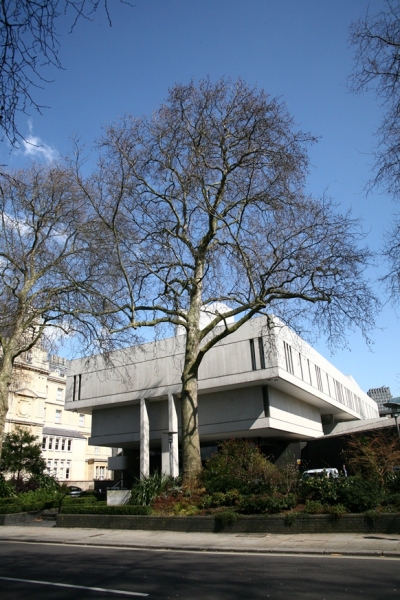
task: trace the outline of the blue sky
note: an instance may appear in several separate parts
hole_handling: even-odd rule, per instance
[[[349,44],[349,25],[364,16],[367,8],[374,14],[384,7],[383,0],[232,0],[132,0],[132,9],[114,0],[109,0],[112,25],[110,29],[104,14],[99,13],[92,22],[82,21],[69,34],[70,21],[64,17],[59,21],[60,43],[60,58],[65,70],[48,72],[46,76],[54,81],[35,93],[35,100],[49,108],[18,120],[22,132],[39,146],[26,146],[12,152],[4,141],[0,146],[0,162],[14,169],[23,166],[33,159],[45,161],[68,153],[71,148],[71,137],[78,136],[89,152],[102,132],[102,127],[128,112],[136,115],[149,114],[161,103],[172,85],[208,77],[215,80],[221,77],[243,78],[249,85],[256,85],[284,101],[299,127],[320,137],[319,143],[310,149],[311,164],[307,188],[315,195],[329,194],[338,203],[341,210],[352,209],[353,215],[362,218],[369,245],[375,250],[379,250],[396,211],[400,210],[385,194],[377,192],[366,196],[364,190],[369,177],[375,138],[373,134],[380,122],[381,110],[372,94],[356,96],[348,92],[346,81],[353,65],[353,51]],[[400,395],[400,364],[396,350],[400,332],[400,322],[392,306],[387,303],[377,319],[378,330],[370,333],[374,343],[370,350],[360,335],[349,332],[349,349],[331,354],[322,339],[316,348],[346,374],[351,374],[365,391],[372,387],[388,385],[394,395]],[[376,279],[385,272],[385,265],[379,259],[377,268],[370,271],[370,277]],[[374,283],[379,294],[385,302],[384,289]]]

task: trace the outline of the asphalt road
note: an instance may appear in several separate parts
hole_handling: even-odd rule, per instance
[[[400,576],[399,561],[385,558],[316,557],[195,553],[92,547],[15,543],[2,542],[0,546],[0,600],[49,600],[55,600],[145,598],[161,600],[176,598],[187,600],[256,600],[277,599],[338,600],[371,599],[398,600],[400,596]]]

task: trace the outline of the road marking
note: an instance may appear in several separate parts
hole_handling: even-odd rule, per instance
[[[3,577],[0,576],[0,580],[28,583],[68,588],[89,590],[92,591],[103,592],[116,594],[132,596],[139,596],[146,597],[150,594],[134,592],[112,589],[76,585],[34,580],[17,578]]]

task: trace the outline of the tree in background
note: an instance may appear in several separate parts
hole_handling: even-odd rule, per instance
[[[90,276],[98,277],[93,255],[90,267],[85,260],[85,241],[80,234],[81,221],[88,221],[88,216],[84,203],[68,171],[58,164],[48,167],[34,166],[27,170],[2,176],[0,183],[0,456],[5,422],[8,406],[8,393],[18,357],[23,359],[35,346],[46,343],[53,334],[77,332],[80,326],[78,313],[84,304],[84,297],[78,293],[78,284]],[[90,331],[86,320],[85,339],[90,340]]]
[[[170,90],[167,100],[150,118],[127,117],[121,122],[109,127],[101,144],[98,170],[86,180],[81,174],[77,158],[77,182],[97,213],[94,248],[101,248],[104,262],[102,281],[86,290],[94,302],[114,316],[114,333],[142,327],[169,325],[170,329],[180,327],[185,333],[185,349],[182,367],[182,443],[184,484],[192,485],[201,469],[198,423],[198,373],[203,358],[211,348],[257,314],[273,314],[298,331],[304,331],[306,321],[314,330],[321,329],[332,343],[342,343],[347,327],[359,326],[365,334],[372,323],[375,310],[374,299],[362,275],[370,253],[359,245],[361,234],[358,224],[349,214],[341,215],[327,198],[315,199],[304,193],[304,183],[308,168],[307,145],[315,141],[312,136],[297,130],[283,104],[240,80],[232,81],[222,79],[214,84],[206,80],[197,85],[177,85]],[[106,280],[113,283],[114,294],[105,293],[103,285]],[[201,314],[208,311],[209,323],[202,328]],[[269,326],[274,326],[275,320],[269,317]]]
[[[2,454],[0,461],[0,472],[11,478],[17,485],[27,478],[42,476],[45,472],[46,468],[46,464],[42,456],[41,447],[36,436],[25,430],[18,429],[11,433],[7,433],[4,439]]]
[[[400,141],[399,137],[400,117],[400,4],[399,0],[386,0],[385,9],[373,17],[368,11],[365,18],[352,25],[351,30],[351,42],[355,49],[355,66],[350,81],[351,89],[357,93],[373,90],[384,110],[383,118],[378,132],[378,145],[376,149],[376,171],[373,183],[383,185],[393,196],[399,196],[400,190]]]
[[[400,196],[400,4],[399,0],[387,0],[383,11],[374,16],[367,12],[366,17],[354,24],[351,29],[351,42],[356,52],[356,60],[354,70],[350,80],[351,89],[358,93],[372,90],[383,107],[383,116],[381,124],[377,132],[378,142],[375,152],[375,174],[370,186],[382,186],[397,200]],[[384,252],[389,261],[390,271],[384,279],[394,300],[400,300],[400,223],[397,215],[386,240]]]
[[[12,144],[16,144],[18,139],[22,137],[16,122],[17,114],[21,112],[27,114],[27,108],[32,107],[40,112],[42,108],[34,99],[33,90],[49,82],[45,77],[45,67],[52,66],[61,69],[62,65],[59,56],[59,44],[57,30],[58,20],[67,14],[71,16],[71,30],[79,19],[91,19],[99,7],[103,7],[111,24],[107,0],[25,0],[1,0],[0,6],[0,127],[6,137]],[[120,0],[125,4],[129,4],[128,0]]]

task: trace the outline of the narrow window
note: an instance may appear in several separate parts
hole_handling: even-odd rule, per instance
[[[265,417],[270,417],[270,410],[269,395],[269,391],[268,386],[262,386],[262,393],[263,401],[264,413]]]
[[[57,388],[57,392],[56,399],[58,400],[62,400],[63,398],[63,389],[61,388]]]
[[[251,362],[253,371],[257,369],[256,360],[255,347],[253,338],[249,340],[250,344]]]
[[[329,395],[331,396],[330,385],[329,381],[329,377],[327,373],[326,375],[328,390]]]
[[[299,351],[298,356],[299,363],[301,375],[301,379],[304,380],[303,368],[302,359],[301,353]]]
[[[55,441],[55,450],[57,450],[58,452],[59,448],[59,440],[60,442],[59,438],[56,438]]]
[[[72,441],[73,440],[69,439],[67,441],[67,451],[71,451],[72,447]]]
[[[51,450],[53,446],[53,438],[49,438],[48,449]]]
[[[43,437],[42,442],[42,449],[46,449],[46,444],[47,438],[45,437]]]
[[[56,410],[55,413],[55,422],[56,424],[60,424],[61,422],[62,411],[60,410]]]
[[[81,374],[78,375],[74,375],[73,384],[73,401],[82,399],[81,398]]]
[[[263,338],[261,337],[258,338],[258,342],[260,361],[260,365],[261,369],[265,369],[266,368],[265,359],[264,349],[263,342]]]
[[[289,373],[294,374],[293,359],[292,354],[292,350],[291,346],[287,343],[283,341],[284,346],[286,369]]]
[[[65,444],[66,440],[63,438],[61,441],[61,450],[64,451],[65,449]]]
[[[323,391],[323,386],[322,382],[321,369],[316,365],[315,364],[315,369],[317,382],[317,386],[320,391]]]
[[[85,425],[85,415],[83,414],[79,414],[79,425],[80,427],[84,427]]]

